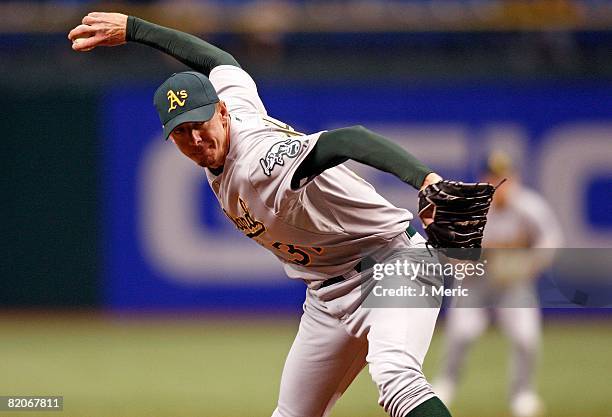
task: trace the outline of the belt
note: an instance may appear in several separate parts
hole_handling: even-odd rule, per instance
[[[363,270],[369,269],[374,265],[376,261],[368,256],[363,258],[354,266],[353,270],[359,273]],[[345,280],[350,273],[330,278],[322,282],[319,289],[341,282]]]
[[[376,262],[372,257],[368,256],[361,259],[355,266],[353,270],[359,273],[363,270],[366,270],[372,267]],[[351,273],[349,273],[342,275],[336,276],[323,281],[319,288],[320,289],[343,281],[349,277],[345,276]],[[409,239],[417,234],[417,230],[413,227],[409,225],[405,232]]]

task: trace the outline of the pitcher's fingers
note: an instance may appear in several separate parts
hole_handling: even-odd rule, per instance
[[[100,22],[100,18],[99,20],[98,18],[88,15],[82,19],[82,23],[87,25],[91,25],[95,23]]]
[[[108,14],[107,12],[89,12],[87,16],[94,18],[101,18]]]
[[[99,45],[101,41],[101,37],[97,36],[93,36],[93,37],[86,38],[82,38],[77,42],[73,42],[72,47],[73,50],[78,51],[85,51],[93,48]]]
[[[90,26],[81,24],[82,25],[79,25],[74,28],[69,32],[68,37],[71,41],[77,38],[93,36],[91,35],[95,34],[95,29]]]

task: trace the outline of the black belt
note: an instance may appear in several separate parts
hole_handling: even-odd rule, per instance
[[[367,256],[359,261],[355,266],[353,270],[359,273],[363,270],[366,270],[372,267],[377,262],[369,256]],[[340,275],[328,279],[322,282],[319,289],[341,282],[345,280],[345,275]],[[417,234],[417,230],[413,227],[409,225],[405,232],[408,237],[411,238]]]
[[[354,266],[353,270],[359,273],[363,270],[366,270],[372,267],[376,262],[373,258],[368,256],[363,258]],[[340,276],[333,277],[326,280],[320,285],[319,289],[341,282],[345,280],[345,275],[338,275]]]

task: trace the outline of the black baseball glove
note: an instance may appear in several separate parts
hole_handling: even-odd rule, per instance
[[[425,231],[428,237],[428,245],[441,251],[449,257],[460,259],[478,260],[480,256],[481,246],[488,213],[496,187],[488,183],[467,183],[444,180],[427,186],[419,192],[419,216],[423,222]]]

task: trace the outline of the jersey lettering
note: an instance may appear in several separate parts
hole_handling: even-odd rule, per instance
[[[223,210],[228,217],[240,231],[244,232],[247,237],[252,238],[256,237],[260,235],[266,231],[265,225],[261,222],[255,219],[250,212],[247,203],[243,199],[239,197],[240,206],[243,212],[243,216],[237,216],[235,217],[231,215],[224,209]]]

